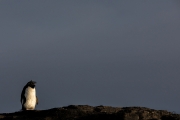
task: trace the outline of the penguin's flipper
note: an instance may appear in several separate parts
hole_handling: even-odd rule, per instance
[[[21,99],[20,100],[21,104],[24,104],[26,100],[25,95],[24,97],[25,93],[26,86],[25,85],[21,93]]]
[[[36,95],[36,104],[38,104],[38,99]]]
[[[23,102],[22,96],[20,101],[22,105],[24,101]]]
[[[25,103],[25,99],[26,99],[23,94],[23,92],[22,92],[20,101],[22,105],[23,104]]]

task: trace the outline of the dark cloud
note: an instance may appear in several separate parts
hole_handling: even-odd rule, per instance
[[[15,1],[0,1],[0,26],[1,24],[0,33],[0,54],[1,58],[0,65],[1,66],[0,73],[1,83],[0,87],[1,95],[1,107],[0,112],[12,112],[21,109],[20,100],[20,94],[23,87],[30,79],[37,81],[37,92],[40,102],[36,109],[44,109],[72,104],[107,105],[116,106],[142,106],[157,109],[165,109],[179,112],[178,102],[180,98],[178,94],[179,89],[178,85],[180,76],[178,72],[180,68],[179,61],[179,43],[179,32],[180,28],[179,17],[179,3],[171,1],[143,1],[130,1],[106,1],[102,2],[98,1],[26,1],[17,0]]]

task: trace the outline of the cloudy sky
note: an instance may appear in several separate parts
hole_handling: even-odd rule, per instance
[[[47,0],[13,0],[0,0],[0,95],[0,113],[19,111],[21,108],[20,97],[23,86],[32,79],[37,82],[37,95],[39,99],[39,104],[36,109],[47,109],[71,105],[87,105],[96,106],[101,105],[121,107],[136,106],[140,106],[155,109],[161,109],[180,113],[180,21],[180,2],[177,0],[139,1],[101,0],[93,0],[89,1],[81,0],[76,1],[72,0],[55,0],[51,1]]]

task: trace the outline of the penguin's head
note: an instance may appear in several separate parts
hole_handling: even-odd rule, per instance
[[[28,82],[27,85],[28,86],[32,88],[34,88],[36,83],[36,82],[31,80],[31,81]]]

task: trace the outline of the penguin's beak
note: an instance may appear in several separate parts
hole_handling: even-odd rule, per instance
[[[36,82],[37,81],[32,81],[31,79],[31,84],[32,82],[35,86]]]
[[[37,84],[35,83],[37,82],[33,81],[32,80],[33,84]]]

